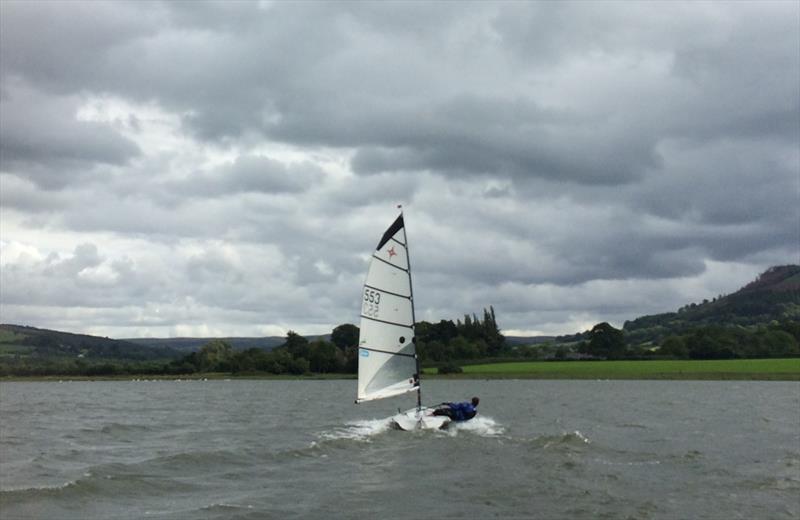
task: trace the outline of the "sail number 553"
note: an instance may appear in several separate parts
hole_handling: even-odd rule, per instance
[[[381,293],[373,289],[365,288],[362,309],[365,316],[376,318],[379,313],[379,306],[381,295]]]

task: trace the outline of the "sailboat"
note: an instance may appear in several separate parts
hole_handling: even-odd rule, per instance
[[[414,303],[408,243],[402,210],[395,221],[387,228],[371,258],[362,294],[358,360],[357,403],[387,398],[417,391],[417,406],[392,417],[392,426],[404,430],[444,428],[450,421],[449,417],[432,415],[433,409],[422,406],[419,360],[416,353],[414,328],[415,324]]]

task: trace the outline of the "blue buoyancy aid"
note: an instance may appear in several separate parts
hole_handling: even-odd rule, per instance
[[[460,403],[447,403],[449,408],[452,412],[451,417],[454,421],[465,421],[473,418],[476,414],[476,408],[469,402],[462,402]]]

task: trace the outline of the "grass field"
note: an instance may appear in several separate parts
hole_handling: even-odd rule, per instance
[[[785,359],[690,360],[614,361],[522,362],[470,365],[463,366],[463,374],[443,377],[461,377],[567,379],[664,379],[725,380],[729,379],[744,380],[800,380],[800,358]]]

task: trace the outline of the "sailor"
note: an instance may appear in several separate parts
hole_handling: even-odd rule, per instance
[[[478,397],[473,397],[470,402],[451,403],[449,402],[443,403],[433,411],[433,415],[438,416],[446,416],[455,422],[466,421],[473,418],[477,412],[476,408],[480,401]]]

